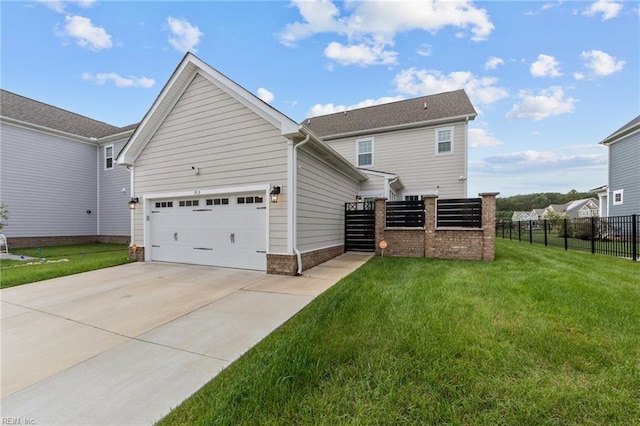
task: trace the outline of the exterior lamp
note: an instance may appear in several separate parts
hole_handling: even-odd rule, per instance
[[[278,199],[278,196],[281,192],[281,187],[279,186],[274,186],[270,192],[270,196],[272,204],[273,203],[277,203]]]
[[[131,198],[128,204],[130,209],[134,210],[136,208],[136,204],[140,203],[139,202],[139,198],[138,197],[134,197],[132,198]]]

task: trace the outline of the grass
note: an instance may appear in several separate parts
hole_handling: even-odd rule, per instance
[[[575,252],[565,252],[498,240],[496,262],[475,262],[398,258],[375,258],[326,292],[160,421],[159,425],[324,424],[473,424],[490,425],[513,424],[640,424],[640,264],[627,260]]]
[[[90,244],[86,245],[74,245],[37,248],[29,248],[12,250],[13,254],[22,255],[36,258],[31,260],[12,260],[6,259],[0,260],[0,288],[6,288],[24,284],[88,271],[128,263],[128,250],[127,245],[119,244]]]

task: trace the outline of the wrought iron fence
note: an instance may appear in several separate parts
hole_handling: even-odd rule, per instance
[[[528,242],[532,244],[541,244],[575,250],[627,258],[637,261],[640,250],[640,225],[637,214],[628,216],[579,218],[575,219],[559,219],[518,221],[500,220],[496,222],[496,236],[500,238]]]

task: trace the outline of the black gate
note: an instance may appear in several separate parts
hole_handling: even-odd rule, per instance
[[[345,204],[345,251],[354,251],[371,252],[375,251],[375,202],[352,202]]]

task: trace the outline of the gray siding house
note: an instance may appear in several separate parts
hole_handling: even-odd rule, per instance
[[[130,238],[130,214],[126,205],[130,195],[129,171],[115,165],[115,156],[132,133],[135,126],[119,128],[3,90],[0,93],[0,199],[9,209],[9,221],[2,231],[8,239],[10,247],[36,246],[94,241],[109,241],[128,242]]]
[[[609,152],[608,169],[608,185],[597,189],[601,204],[607,205],[606,216],[623,216],[635,214],[640,214],[640,114],[599,143],[608,147]]]

